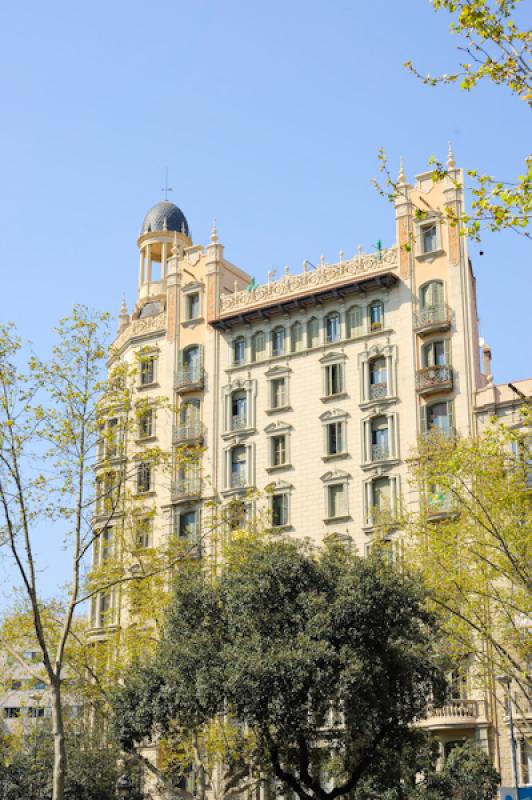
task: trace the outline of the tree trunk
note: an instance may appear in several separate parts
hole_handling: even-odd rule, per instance
[[[63,800],[64,796],[66,768],[66,752],[64,722],[62,705],[61,700],[61,689],[60,678],[55,678],[51,685],[52,695],[52,719],[54,750],[53,777],[53,789],[52,800]]]

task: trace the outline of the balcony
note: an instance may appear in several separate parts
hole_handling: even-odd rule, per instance
[[[435,366],[427,367],[417,370],[416,375],[416,388],[418,393],[423,395],[435,392],[446,391],[452,390],[453,386],[453,373],[452,368],[448,365]]]
[[[201,479],[198,477],[194,477],[176,481],[177,482],[172,483],[171,492],[172,501],[176,502],[193,498],[198,498],[201,494]]]
[[[427,499],[427,517],[428,521],[435,521],[446,517],[456,511],[455,507],[453,503],[453,498],[451,494],[446,494],[443,493],[430,495]]]
[[[387,397],[388,393],[388,389],[387,382],[372,383],[369,388],[369,396],[371,401],[383,399]]]
[[[430,306],[421,310],[415,318],[414,329],[418,334],[422,335],[439,331],[449,330],[451,323],[451,313],[447,305],[443,304],[438,306]]]
[[[175,389],[180,392],[185,392],[189,391],[200,390],[204,388],[204,369],[197,367],[179,369],[175,375]]]
[[[204,433],[204,425],[199,421],[193,421],[173,426],[173,444],[175,445],[200,441],[203,437]]]
[[[230,489],[238,489],[245,488],[247,484],[247,477],[245,471],[241,471],[237,472],[232,472],[230,476]]]
[[[371,444],[371,462],[387,460],[390,456],[389,448],[387,444],[385,445]]]
[[[247,417],[247,414],[243,413],[244,414],[233,415],[231,419],[231,431],[235,432],[247,429],[249,425]]]
[[[479,700],[455,699],[457,700],[450,700],[441,707],[429,706],[427,713],[427,717],[419,722],[420,727],[427,728],[431,730],[470,728],[475,726],[480,723],[487,723],[485,701]]]

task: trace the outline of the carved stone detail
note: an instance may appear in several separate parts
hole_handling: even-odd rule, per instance
[[[273,300],[281,300],[310,289],[315,289],[328,286],[347,279],[399,267],[397,247],[393,247],[383,250],[379,253],[360,255],[346,261],[341,261],[334,264],[322,264],[316,269],[312,271],[306,271],[297,275],[285,274],[280,280],[272,280],[266,284],[259,285],[256,289],[236,291],[234,293],[221,295],[220,301],[221,314],[244,309]]]
[[[166,327],[167,317],[165,312],[154,316],[133,320],[121,334],[117,338],[114,343],[114,349],[121,349],[129,339],[157,331],[165,331]]]

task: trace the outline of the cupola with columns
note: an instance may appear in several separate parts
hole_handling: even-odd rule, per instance
[[[184,214],[176,205],[166,199],[155,204],[145,216],[141,232],[138,238],[139,258],[138,299],[142,300],[159,295],[164,292],[166,279],[168,274],[171,255],[181,256],[184,249],[192,245],[188,223]]]

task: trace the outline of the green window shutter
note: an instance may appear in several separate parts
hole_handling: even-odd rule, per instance
[[[427,407],[423,406],[420,410],[420,416],[421,434],[424,435],[428,432],[428,422]]]
[[[450,343],[448,339],[444,339],[444,346],[445,364],[448,365],[450,364]]]
[[[449,432],[451,435],[454,431],[454,409],[452,401],[448,401],[447,404],[448,419],[449,427]]]

